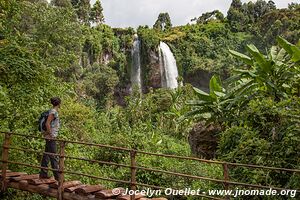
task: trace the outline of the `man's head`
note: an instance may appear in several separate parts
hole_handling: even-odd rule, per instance
[[[52,97],[50,100],[52,105],[54,106],[52,107],[59,107],[61,103],[61,99],[58,97]]]

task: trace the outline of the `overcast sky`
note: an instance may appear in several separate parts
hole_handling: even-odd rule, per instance
[[[192,18],[196,17],[201,16],[202,13],[218,9],[225,14],[226,14],[232,0],[101,0],[104,11],[105,19],[105,23],[113,27],[137,27],[140,25],[147,25],[152,26],[155,22],[160,12],[169,12],[173,25],[183,25],[189,23]],[[300,3],[300,0],[273,0],[279,8],[287,7],[288,3],[295,2]],[[91,0],[92,5],[96,0]],[[242,1],[247,2],[247,0]]]

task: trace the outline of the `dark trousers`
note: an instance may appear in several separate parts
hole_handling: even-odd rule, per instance
[[[58,161],[57,156],[53,155],[43,154],[43,156],[41,164],[42,167],[48,167],[49,160],[50,160],[52,169],[58,169]],[[55,153],[57,152],[57,148],[56,141],[46,139],[46,141],[45,152],[50,153]],[[44,169],[41,169],[40,174],[43,177],[47,177],[48,175],[48,170]],[[54,176],[57,181],[59,177],[59,173],[57,171],[53,171]]]

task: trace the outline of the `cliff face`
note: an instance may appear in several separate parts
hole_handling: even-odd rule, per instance
[[[206,125],[203,121],[194,125],[193,129],[189,132],[188,141],[191,148],[192,153],[196,156],[202,158],[208,159],[212,159],[215,158],[219,139],[217,136],[220,131],[222,131],[222,127],[218,125],[212,124]]]
[[[145,65],[147,69],[144,69],[142,73],[147,73],[142,76],[146,78],[148,80],[144,80],[144,88],[146,91],[150,87],[155,89],[156,88],[160,88],[161,86],[161,72],[160,67],[159,54],[157,50],[150,50],[147,56],[147,58],[141,58],[149,62],[144,64]],[[196,71],[195,72],[179,76],[183,77],[183,83],[188,83],[198,88],[207,92],[208,92],[209,88],[209,81],[212,76],[211,72],[200,69]]]
[[[149,79],[149,83],[148,87],[156,88],[160,88],[161,86],[161,75],[159,59],[158,52],[151,50],[149,53],[149,62],[150,60],[149,67],[149,76],[148,74]]]
[[[185,83],[189,83],[195,87],[200,89],[206,92],[209,92],[209,83],[211,76],[212,78],[212,73],[201,69],[198,70],[192,73],[188,74],[183,77]]]
[[[143,60],[142,69],[142,79],[143,91],[146,92],[151,88],[158,89],[156,88],[161,88],[161,71],[160,66],[159,55],[158,50],[149,50],[147,54],[141,54],[143,55],[141,59]],[[195,71],[192,73],[181,75],[180,73],[179,76],[183,77],[183,83],[188,83],[204,91],[208,92],[209,88],[209,81],[212,76],[211,72],[204,70],[200,69]]]

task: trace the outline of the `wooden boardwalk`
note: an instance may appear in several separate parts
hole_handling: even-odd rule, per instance
[[[63,199],[68,200],[104,200],[102,199],[111,200],[130,200],[132,196],[128,195],[122,195],[126,189],[120,188],[108,189],[101,185],[87,185],[83,184],[79,181],[67,181],[63,183]],[[39,179],[39,174],[29,174],[22,172],[12,172],[7,169],[6,178],[6,187],[10,188],[36,193],[50,197],[57,198],[58,194],[58,184],[56,180],[52,179]],[[134,198],[136,200],[150,200],[150,199],[140,194],[136,194]],[[168,200],[165,198],[150,198],[153,200]]]

